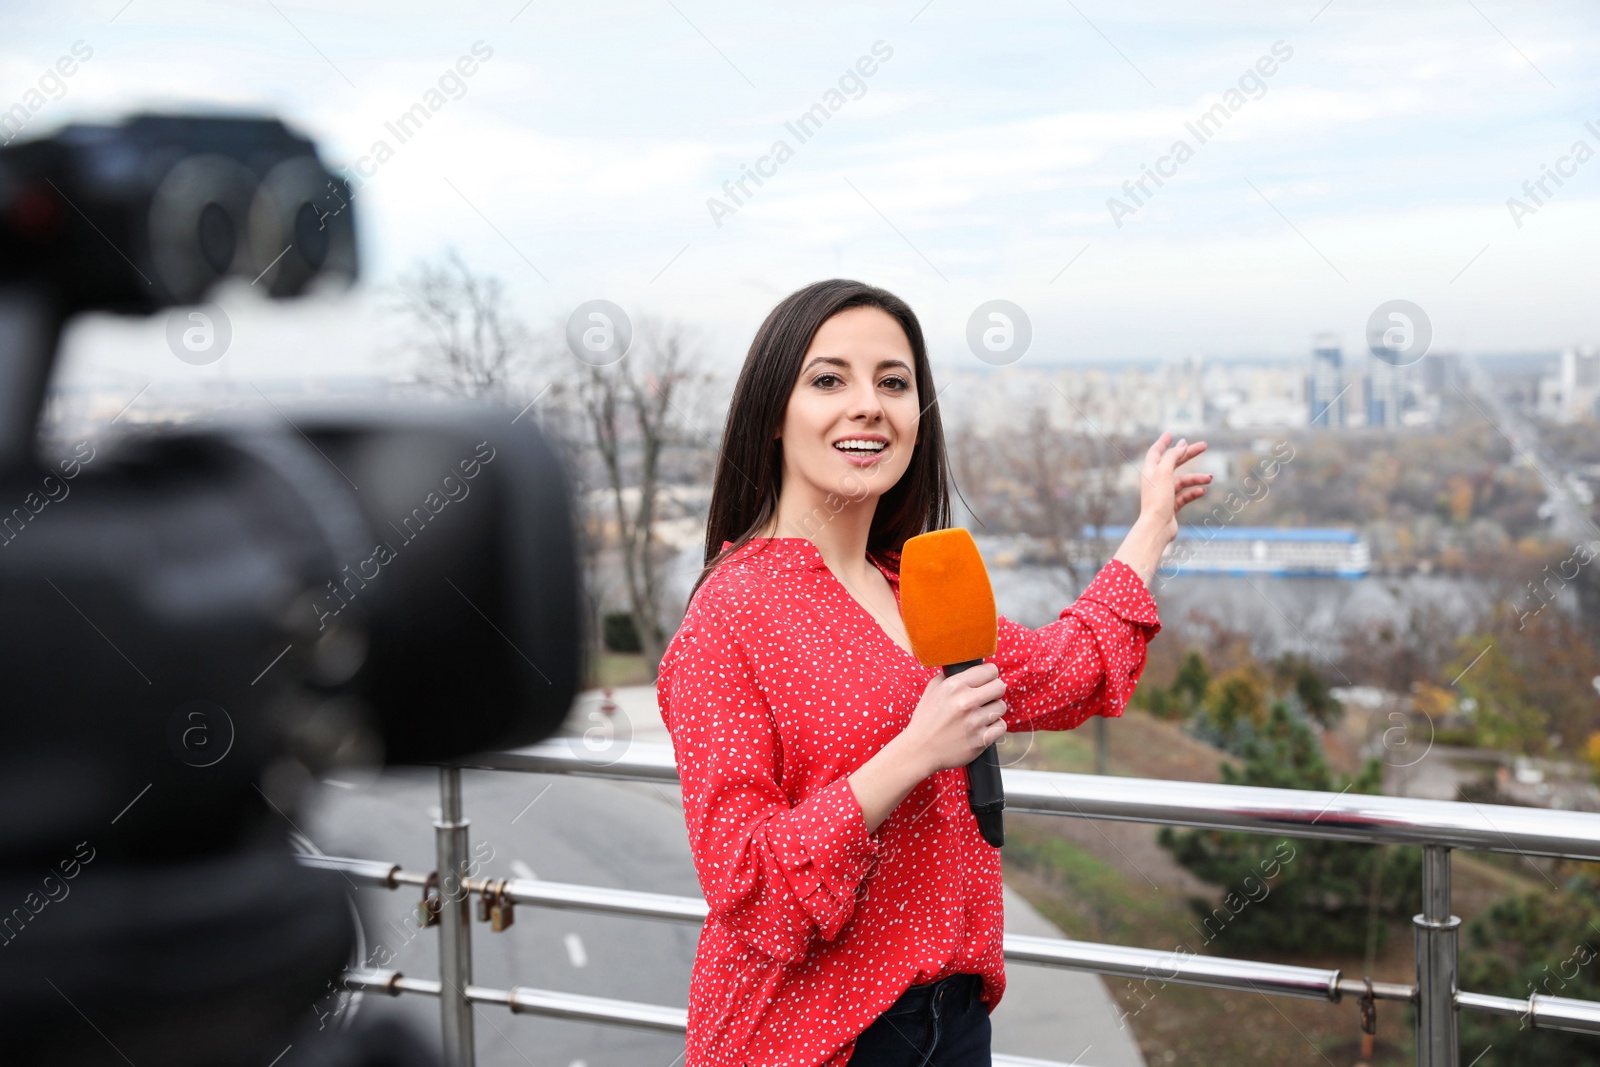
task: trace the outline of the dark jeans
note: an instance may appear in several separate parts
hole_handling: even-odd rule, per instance
[[[859,1036],[848,1067],[991,1067],[991,1027],[987,1006],[979,999],[983,978],[974,974],[957,974],[935,983],[911,987]]]

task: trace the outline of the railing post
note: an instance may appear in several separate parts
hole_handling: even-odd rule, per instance
[[[1418,998],[1417,1017],[1417,1064],[1421,1067],[1459,1067],[1458,1031],[1455,999],[1458,981],[1458,929],[1462,920],[1451,914],[1450,848],[1426,845],[1423,849],[1423,912],[1414,916]]]
[[[465,995],[472,978],[471,938],[471,897],[463,885],[469,858],[469,821],[463,815],[459,767],[445,767],[440,769],[440,816],[436,823],[436,858],[441,906],[439,927],[440,997],[445,1067],[475,1067],[474,1023],[471,1004]]]

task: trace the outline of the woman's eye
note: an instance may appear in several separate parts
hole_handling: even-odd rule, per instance
[[[907,391],[910,387],[908,381],[903,377],[896,375],[885,379],[881,384],[895,391]],[[830,388],[841,380],[838,375],[831,373],[824,373],[813,380],[813,385],[824,388]]]

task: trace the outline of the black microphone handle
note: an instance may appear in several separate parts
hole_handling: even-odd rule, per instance
[[[1003,812],[1005,801],[996,744],[991,744],[967,766],[969,802],[983,837],[992,847],[1003,847],[1004,837]],[[982,658],[944,667],[945,676],[951,676],[983,663]]]

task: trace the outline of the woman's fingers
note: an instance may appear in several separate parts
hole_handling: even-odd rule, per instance
[[[1172,516],[1184,506],[1204,494],[1204,486],[1215,480],[1213,474],[1196,472],[1179,472],[1179,467],[1206,451],[1208,446],[1205,441],[1189,442],[1186,437],[1175,440],[1172,431],[1164,431],[1150,447],[1145,457],[1144,476],[1146,483],[1143,506],[1145,511],[1157,516],[1166,511],[1164,486],[1171,486]]]
[[[1180,465],[1206,451],[1208,444],[1203,441],[1189,443],[1186,439],[1180,439],[1174,444],[1172,431],[1164,431],[1149,448],[1146,459],[1155,462],[1172,457]]]
[[[989,683],[999,678],[998,666],[991,661],[985,661],[954,676],[965,684],[975,688]]]
[[[1000,699],[1004,694],[1006,687],[1004,682],[997,678],[973,690],[977,700],[976,706],[982,707]]]
[[[1177,444],[1167,451],[1162,458],[1163,464],[1168,471],[1175,471],[1178,464],[1182,462],[1187,453],[1187,439],[1180,439]]]
[[[1151,446],[1147,452],[1144,463],[1145,471],[1147,475],[1158,469],[1166,454],[1168,445],[1172,437],[1171,432],[1163,432]]]
[[[981,708],[1001,698],[1006,690],[1006,684],[999,676],[998,667],[991,662],[985,662],[949,678],[954,684],[968,686],[972,691],[967,697],[973,709]]]

